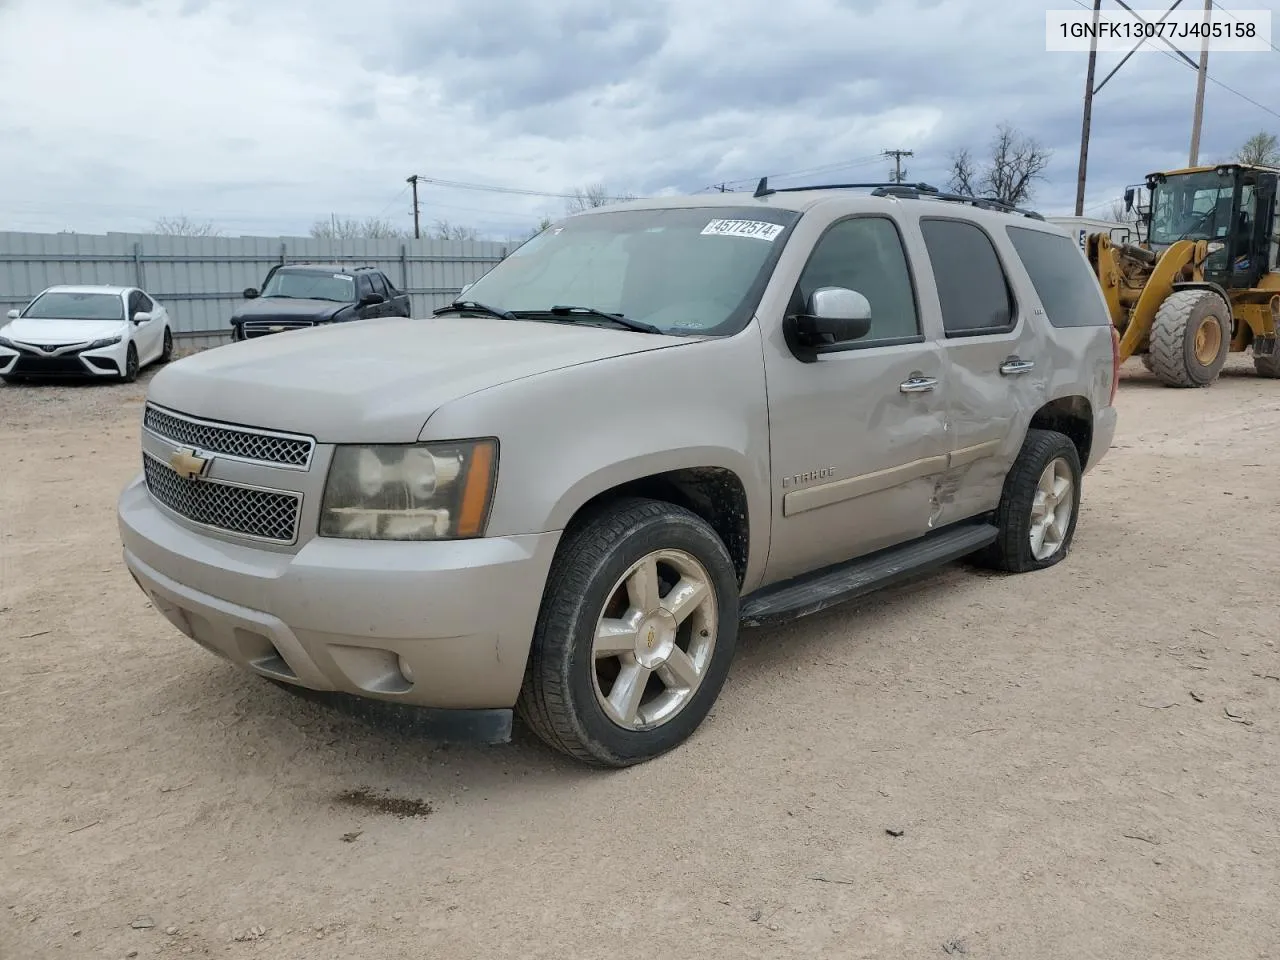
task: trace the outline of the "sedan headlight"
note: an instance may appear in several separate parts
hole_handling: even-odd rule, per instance
[[[18,350],[17,345],[12,341],[4,337],[0,337],[0,347],[2,347],[14,350]]]
[[[485,440],[404,445],[337,446],[330,468],[321,509],[319,535],[333,538],[419,541],[473,538],[483,536],[496,480],[497,441]]]
[[[85,351],[99,349],[115,345],[121,342],[122,337],[118,335],[114,337],[105,338],[94,341],[84,348]]]

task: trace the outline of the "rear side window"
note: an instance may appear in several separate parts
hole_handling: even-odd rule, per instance
[[[1029,275],[1042,306],[1051,324],[1056,327],[1071,327],[1105,325],[1111,321],[1099,297],[1097,280],[1074,243],[1068,237],[1019,227],[1008,227],[1007,231],[1011,241]]]
[[[920,225],[928,251],[940,300],[945,332],[948,337],[987,334],[1013,329],[1014,308],[1010,288],[991,240],[983,230],[971,223],[952,220],[922,219]]]

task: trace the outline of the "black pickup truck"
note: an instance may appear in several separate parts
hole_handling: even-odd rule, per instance
[[[371,267],[348,269],[336,264],[300,264],[276,265],[268,273],[261,291],[250,287],[242,293],[247,302],[231,316],[232,340],[244,340],[274,333],[325,324],[378,317],[411,316],[409,296],[397,290],[382,271]]]

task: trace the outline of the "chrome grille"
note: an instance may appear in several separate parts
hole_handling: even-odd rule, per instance
[[[220,425],[168,413],[148,404],[144,414],[144,427],[158,436],[178,444],[190,446],[202,451],[221,454],[263,463],[304,468],[309,467],[315,444],[310,438]]]
[[[218,481],[186,479],[154,457],[144,454],[144,472],[149,491],[156,500],[177,514],[201,525],[240,535],[282,543],[292,543],[296,538],[301,502],[301,495],[239,486]]]

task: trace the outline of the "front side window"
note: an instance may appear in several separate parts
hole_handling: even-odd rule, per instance
[[[1149,243],[1167,245],[1182,239],[1200,240],[1226,237],[1233,227],[1233,205],[1234,179],[1230,175],[1222,176],[1211,170],[1199,173],[1171,176],[1153,187]],[[1252,188],[1246,187],[1245,203],[1251,199]]]
[[[312,270],[291,270],[284,268],[276,271],[267,282],[261,294],[263,298],[317,299],[343,303],[355,302],[355,283],[350,275],[324,273]]]
[[[749,320],[791,226],[799,213],[762,206],[758,207],[675,208],[603,212],[571,218],[528,240],[468,289],[463,298],[520,315],[546,315],[553,306],[589,307],[651,324],[665,333],[695,335],[729,335],[742,329]]]
[[[113,320],[124,320],[125,300],[118,294],[60,292],[47,292],[36,298],[23,313],[23,318],[40,319]]]
[[[1013,303],[1008,283],[992,242],[985,232],[975,224],[963,221],[927,218],[921,220],[920,224],[932,266],[941,308],[945,333],[948,337],[987,334],[1011,329],[1014,324]]]
[[[802,273],[799,283],[800,303],[806,303],[814,291],[822,287],[841,287],[861,293],[871,304],[871,328],[867,335],[854,343],[856,347],[884,341],[898,341],[919,337],[920,331],[913,287],[903,246],[897,229],[892,221],[883,217],[859,217],[840,222],[831,227],[820,239]]]
[[[382,274],[374,272],[368,274],[374,292],[388,299],[388,291],[385,283]]]

